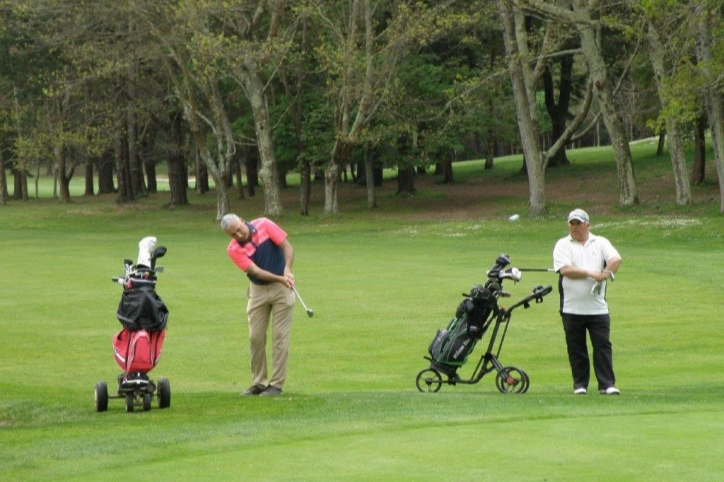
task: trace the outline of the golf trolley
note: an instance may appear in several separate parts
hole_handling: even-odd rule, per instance
[[[157,397],[159,408],[169,408],[171,401],[171,390],[169,380],[165,378],[158,379],[158,386],[148,375],[160,358],[166,331],[166,326],[169,312],[162,300],[155,292],[157,273],[163,272],[163,266],[156,267],[156,260],[166,254],[166,247],[155,247],[156,237],[146,237],[139,244],[139,256],[136,265],[129,259],[124,260],[125,275],[111,278],[123,286],[123,294],[116,314],[123,327],[113,338],[112,343],[115,361],[123,371],[117,378],[117,394],[109,396],[108,387],[104,381],[97,382],[95,386],[95,407],[97,412],[107,411],[109,398],[124,399],[126,412],[132,412],[135,407],[141,407],[145,411],[151,410],[152,398]]]
[[[428,349],[430,356],[423,357],[430,362],[430,367],[419,372],[416,378],[416,386],[420,392],[438,392],[443,383],[454,386],[458,384],[476,384],[487,374],[496,371],[495,385],[501,393],[525,393],[529,387],[530,381],[526,372],[516,366],[503,366],[499,360],[500,353],[509,325],[513,310],[521,306],[527,309],[532,302],[541,303],[544,297],[552,291],[552,286],[536,286],[531,294],[507,308],[498,305],[498,298],[511,297],[502,287],[504,280],[509,279],[517,282],[522,279],[522,273],[516,268],[504,269],[511,263],[507,254],[500,254],[493,267],[487,273],[488,279],[485,285],[475,285],[458,307],[454,317],[445,329],[439,330]],[[481,357],[470,379],[461,379],[456,370],[466,363],[469,354],[490,328],[490,337],[487,350]]]

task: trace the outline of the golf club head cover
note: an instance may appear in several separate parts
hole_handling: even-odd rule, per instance
[[[494,264],[493,267],[489,270],[487,274],[489,278],[495,278],[499,279],[500,275],[500,271],[510,264],[510,257],[504,253],[499,255]]]
[[[143,266],[147,268],[151,268],[151,254],[155,248],[157,239],[153,236],[149,236],[142,239],[139,243],[139,251],[136,266]]]
[[[500,273],[499,278],[502,279],[510,279],[517,283],[522,280],[522,274],[518,268],[513,267],[506,270]]]

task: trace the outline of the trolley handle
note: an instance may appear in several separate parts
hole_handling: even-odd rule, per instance
[[[530,306],[530,302],[534,300],[537,303],[543,303],[543,297],[550,293],[552,290],[552,286],[548,285],[547,287],[539,286],[535,287],[532,294],[521,300],[510,307],[506,311],[509,313],[514,309],[522,305],[527,310]]]

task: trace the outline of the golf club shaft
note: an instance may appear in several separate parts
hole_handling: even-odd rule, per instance
[[[293,289],[297,297],[303,306],[306,312],[308,313],[311,311],[304,302],[302,298],[297,290],[295,286],[293,286]]]
[[[517,268],[522,272],[554,272],[556,271],[552,268]]]

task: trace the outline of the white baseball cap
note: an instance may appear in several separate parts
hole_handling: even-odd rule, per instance
[[[589,217],[588,215],[584,210],[580,209],[574,209],[568,216],[568,221],[569,223],[574,220],[579,220],[577,221],[588,223],[589,221]]]

